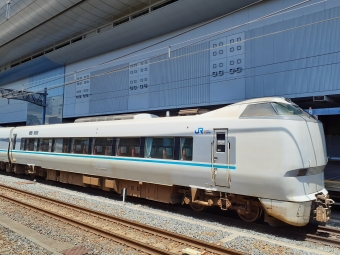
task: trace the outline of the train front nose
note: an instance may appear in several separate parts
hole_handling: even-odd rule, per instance
[[[304,184],[306,191],[306,195],[309,195],[310,199],[315,198],[312,203],[312,212],[313,219],[319,222],[326,222],[330,219],[331,211],[331,206],[335,202],[329,198],[328,192],[324,188],[324,169],[327,163],[327,157],[325,139],[323,127],[321,122],[312,118],[305,118],[306,123],[311,140],[311,145],[313,146],[313,150],[315,159],[315,166],[309,168],[306,176],[306,181]],[[314,186],[311,189],[310,185]]]
[[[327,159],[326,146],[324,132],[322,123],[316,120],[313,119],[309,119],[305,121],[308,128],[312,142],[313,147],[317,166],[325,166],[327,163]]]
[[[307,195],[319,192],[324,189],[324,169],[327,163],[327,156],[326,151],[325,138],[322,123],[319,121],[311,117],[304,117],[306,128],[308,144],[307,149],[304,160],[305,162],[305,166],[307,170],[305,175],[304,186],[306,194]]]

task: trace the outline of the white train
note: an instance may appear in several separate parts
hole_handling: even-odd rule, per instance
[[[201,115],[158,118],[147,114],[136,115],[133,119],[22,127],[0,129],[0,168],[20,174],[35,174],[51,180],[78,185],[95,187],[120,193],[123,188],[127,188],[127,195],[169,203],[189,203],[194,210],[202,210],[208,206],[218,206],[223,210],[236,210],[241,219],[249,222],[256,221],[264,211],[264,220],[271,224],[275,224],[280,221],[297,226],[304,226],[313,218],[320,222],[327,222],[330,217],[330,207],[334,201],[329,199],[327,191],[324,187],[324,168],[327,162],[324,135],[322,124],[290,101],[283,98],[260,98],[234,104]]]

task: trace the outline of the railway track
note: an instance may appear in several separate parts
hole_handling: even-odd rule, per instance
[[[242,253],[213,244],[153,227],[136,222],[128,220],[64,202],[49,198],[25,191],[10,187],[0,184],[0,197],[9,201],[56,219],[84,229],[98,235],[128,246],[146,254],[181,254],[183,249],[188,248],[192,251],[198,251],[205,255],[222,254],[238,255]]]
[[[318,226],[316,231],[312,234],[308,233],[306,236],[305,240],[314,242],[318,242],[340,248],[340,229],[333,228],[329,227],[322,226]]]
[[[318,225],[308,225],[305,227],[291,227],[293,226],[285,227],[272,227],[268,225],[256,223],[248,223],[241,220],[230,218],[225,218],[220,216],[214,215],[214,219],[219,222],[226,222],[227,226],[232,226],[240,228],[249,229],[256,231],[256,232],[270,234],[287,238],[294,240],[314,242],[335,247],[340,248],[340,229]],[[201,213],[202,215],[206,213]]]

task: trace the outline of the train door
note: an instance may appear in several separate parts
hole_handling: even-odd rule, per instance
[[[215,185],[219,186],[230,187],[230,171],[229,167],[230,159],[230,144],[228,140],[228,129],[214,129],[214,139],[212,145],[212,177]]]

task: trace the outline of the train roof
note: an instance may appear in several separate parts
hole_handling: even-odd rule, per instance
[[[287,103],[291,103],[290,99],[288,99],[281,97],[262,97],[264,98],[259,98],[251,99],[239,102],[231,105],[232,107],[232,105],[249,104],[257,103],[270,102],[276,102]]]
[[[100,124],[99,125],[97,120],[93,122],[85,119],[85,118],[81,121],[75,123],[63,124],[44,125],[32,126],[25,126],[17,128],[19,130],[37,130],[43,128],[48,130],[52,130],[62,128],[66,128],[70,126],[82,128],[85,124],[87,128],[88,127],[97,127],[98,125],[107,126],[111,125],[114,123],[120,125],[130,123],[141,123],[145,122],[154,123],[159,123],[159,121],[166,123],[173,124],[177,122],[190,121],[197,119],[204,121],[204,119],[217,118],[230,118],[228,119],[238,118],[245,108],[247,104],[259,103],[264,102],[276,102],[289,103],[289,101],[284,98],[276,97],[268,97],[262,98],[252,99],[233,104],[205,113],[199,115],[166,117],[158,117],[154,115],[150,116],[147,114],[141,114],[144,116],[124,119],[116,120],[103,121],[99,120]]]

